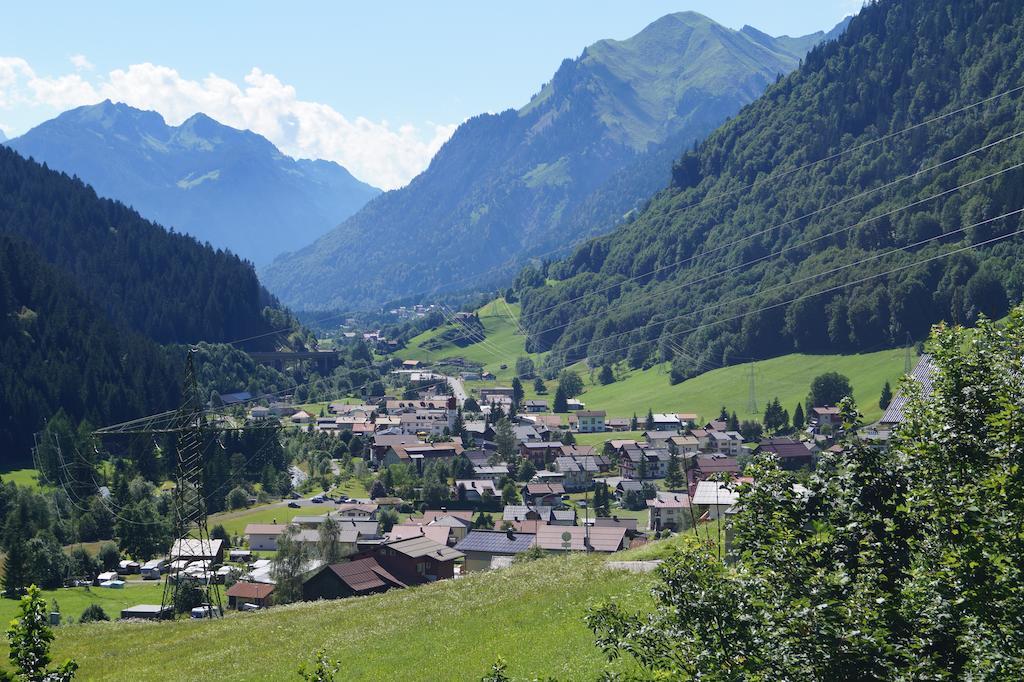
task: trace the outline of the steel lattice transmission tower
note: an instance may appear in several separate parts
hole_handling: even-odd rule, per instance
[[[205,562],[202,557],[212,556],[212,544],[209,533],[203,483],[204,452],[207,446],[209,434],[202,405],[199,399],[193,361],[194,349],[189,349],[186,360],[182,403],[175,414],[171,429],[176,437],[176,462],[172,509],[173,521],[173,540],[168,556],[169,566],[165,581],[162,602],[162,608],[171,607],[172,611],[182,602],[184,592],[197,589],[202,593],[206,616],[213,618],[223,614],[223,605],[210,560]],[[184,568],[189,559],[200,556],[202,571],[185,575]]]

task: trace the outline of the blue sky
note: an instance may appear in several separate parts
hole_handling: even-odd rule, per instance
[[[201,3],[64,3],[55,7],[23,2],[0,9],[0,128],[12,136],[68,108],[108,96],[159,111],[175,125],[199,108],[230,125],[254,128],[294,155],[334,158],[368,181],[387,187],[399,186],[421,169],[458,123],[477,113],[521,106],[551,76],[563,58],[577,56],[585,46],[603,38],[628,38],[665,13],[694,9],[733,29],[748,23],[771,34],[797,35],[828,29],[860,6],[859,0],[803,0],[781,3],[746,0],[729,2],[577,0],[498,2],[229,3],[208,1]]]

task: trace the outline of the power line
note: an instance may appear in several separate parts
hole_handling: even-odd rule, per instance
[[[784,221],[706,251],[694,254],[685,258],[609,284],[529,313],[522,317],[529,319],[555,309],[581,300],[592,295],[602,293],[640,279],[651,277],[666,270],[679,267],[702,257],[706,257],[724,250],[732,248],[736,245],[764,235],[822,213],[826,211],[890,188],[901,183],[968,157],[1024,135],[1024,131],[1018,131],[995,141],[986,144],[870,189],[865,190],[796,217]]]
[[[746,268],[752,265],[775,258],[786,253],[820,241],[830,239],[858,228],[972,186],[1024,167],[1024,162],[1020,162],[981,177],[868,218],[863,219],[848,226],[788,245],[768,254],[754,258],[712,273],[653,291],[650,297],[663,296],[668,293],[683,290],[694,285],[704,283],[722,275]],[[587,315],[536,332],[538,338],[542,338],[544,334],[561,329],[594,317],[605,315],[609,312],[623,307],[639,305],[637,301],[623,300],[617,304]],[[746,240],[747,236],[729,244],[731,246]],[[695,258],[712,253],[698,254]]]

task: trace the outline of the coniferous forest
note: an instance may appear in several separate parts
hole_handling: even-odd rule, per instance
[[[1024,151],[1019,134],[1024,122],[1020,86],[1024,72],[1024,11],[1019,3],[907,1],[871,4],[852,20],[843,36],[810,50],[803,65],[674,164],[673,180],[632,224],[580,247],[566,260],[526,269],[517,280],[533,351],[554,349],[556,365],[588,356],[596,364],[628,358],[632,366],[671,359],[676,382],[714,366],[794,352],[860,352],[922,339],[934,321],[970,323],[981,313],[999,318],[1024,294],[1024,260],[1019,240],[987,242],[1020,230],[1024,196]],[[988,97],[991,101],[953,113]]]

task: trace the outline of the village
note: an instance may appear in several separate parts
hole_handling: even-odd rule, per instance
[[[517,562],[567,552],[611,554],[688,532],[715,538],[727,559],[730,541],[726,519],[737,508],[739,485],[755,482],[743,472],[748,462],[763,453],[776,457],[782,469],[810,474],[823,451],[839,449],[843,426],[837,405],[810,405],[805,423],[779,425],[754,443],[744,438],[725,410],[709,419],[691,412],[647,413],[645,418],[612,416],[572,399],[565,414],[553,413],[546,400],[524,399],[518,386],[487,386],[470,395],[457,377],[438,374],[413,360],[393,372],[404,383],[403,397],[382,396],[372,401],[339,401],[326,404],[318,416],[282,401],[249,406],[248,422],[275,422],[286,433],[347,442],[368,483],[365,496],[348,496],[327,487],[266,506],[271,517],[248,523],[236,533],[215,533],[210,539],[178,540],[172,551],[173,565],[159,558],[144,562],[122,560],[117,568],[97,576],[98,585],[117,588],[127,574],[150,580],[169,578],[224,584],[226,610],[254,611],[285,603],[352,597],[458,578],[479,571],[499,570]],[[884,448],[891,429],[902,421],[903,396],[897,393],[880,421],[861,430],[861,438]],[[121,618],[162,618],[172,616],[171,607],[141,603],[121,610]],[[924,355],[912,375],[927,388],[929,358]],[[192,617],[205,617],[213,605],[204,602],[191,608]],[[578,437],[598,444],[578,444]]]

